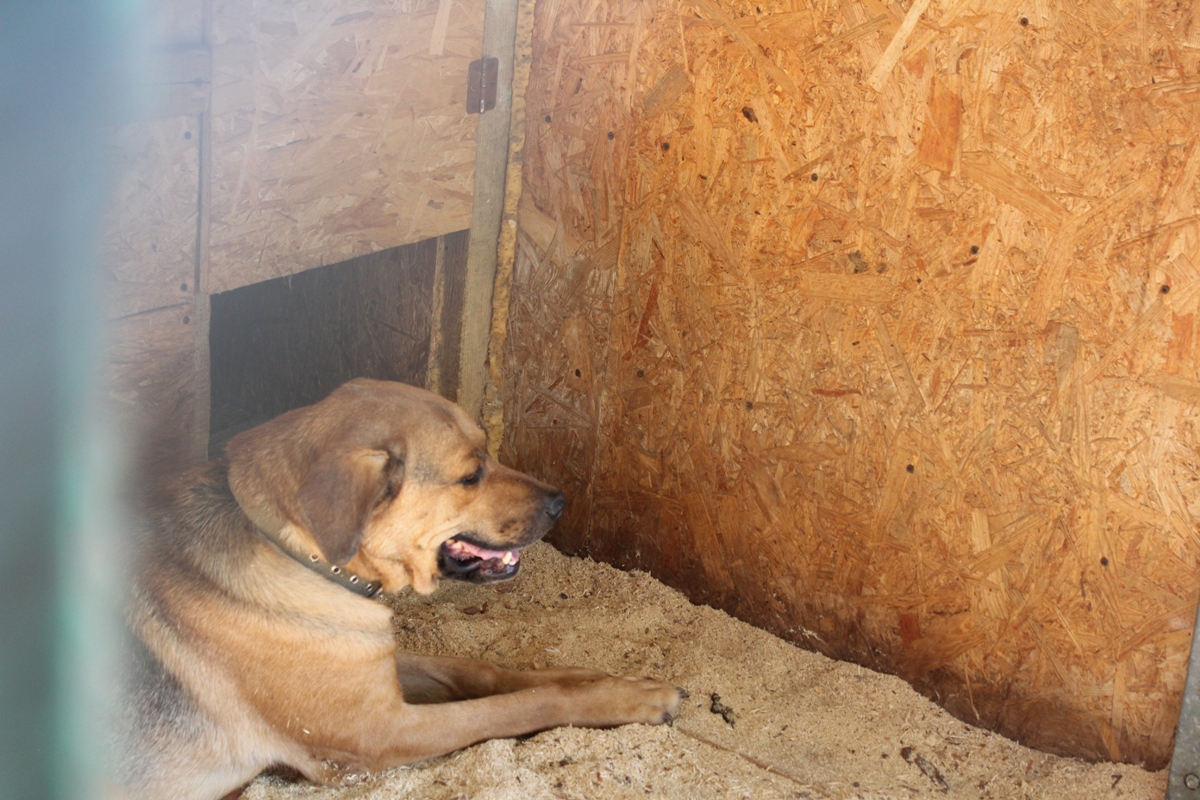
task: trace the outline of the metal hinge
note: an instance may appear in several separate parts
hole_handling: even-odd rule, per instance
[[[498,78],[498,59],[493,57],[485,57],[469,63],[466,107],[468,113],[482,113],[495,107]]]

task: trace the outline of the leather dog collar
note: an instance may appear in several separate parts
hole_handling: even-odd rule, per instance
[[[268,513],[258,510],[252,511],[243,509],[259,534],[283,553],[315,573],[364,598],[373,598],[381,591],[382,581],[369,581],[344,567],[333,564],[316,552],[305,554],[294,550],[277,537],[277,532],[282,529],[284,523]]]
[[[271,540],[286,554],[319,575],[365,598],[374,598],[380,591],[382,585],[380,581],[367,581],[357,574],[345,568],[331,563],[316,553],[311,553],[306,556],[292,551],[277,541]]]

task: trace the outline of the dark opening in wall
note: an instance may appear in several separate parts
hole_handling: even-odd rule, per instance
[[[356,377],[396,380],[424,387],[429,372],[432,337],[441,385],[430,388],[446,393],[446,388],[456,386],[458,337],[468,233],[463,231],[212,295],[210,330],[211,397],[209,453],[215,456],[233,435],[293,408],[316,402],[342,383]],[[438,313],[438,335],[433,337],[435,305]]]

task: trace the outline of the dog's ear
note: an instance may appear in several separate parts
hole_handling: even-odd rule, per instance
[[[403,478],[403,459],[398,454],[379,450],[351,450],[326,453],[318,458],[309,471],[299,490],[299,498],[306,527],[330,562],[341,565],[349,561],[359,547],[372,511],[382,497],[396,493]]]

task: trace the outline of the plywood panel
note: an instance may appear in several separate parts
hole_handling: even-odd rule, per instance
[[[104,377],[108,394],[117,402],[137,437],[136,452],[160,460],[159,466],[182,464],[202,453],[197,443],[202,438],[195,345],[206,338],[206,301],[197,293],[201,161],[208,97],[210,62],[205,33],[205,3],[188,0],[156,0],[145,5],[142,31],[147,47],[138,66],[139,87],[135,103],[126,108],[128,122],[109,133],[107,172],[112,176],[107,201],[108,211],[98,238],[99,281],[107,327],[108,358]]]
[[[465,113],[466,65],[481,54],[483,2],[475,0],[333,2],[217,0],[214,6],[213,166],[211,247],[206,289],[214,293],[467,228],[470,224],[476,117]]]
[[[463,323],[465,286],[471,231],[463,231],[440,238],[432,292],[431,311],[431,331],[428,369],[424,383],[425,388],[452,400],[457,397],[459,385],[459,358]]]
[[[545,1],[537,4],[519,238],[505,353],[506,458],[569,489],[573,503],[558,543],[619,563],[648,569],[692,594],[807,646],[901,674],[962,718],[1059,752],[1160,765],[1167,759],[1200,582],[1200,485],[1196,478],[1196,315],[1200,292],[1198,19],[1174,3],[827,2],[803,4],[702,0]]]
[[[196,221],[198,205],[199,120],[194,117],[174,117],[132,123],[112,133],[109,144],[111,168],[117,177],[109,194],[109,210],[100,241],[101,280],[105,292],[106,314],[110,319],[125,317],[168,306],[185,304],[191,299],[196,261]]]
[[[108,353],[107,366],[110,395],[124,410],[124,420],[130,427],[140,455],[153,459],[156,466],[164,470],[189,464],[205,455],[196,449],[197,425],[202,423],[196,414],[195,328],[198,318],[194,300],[189,297],[185,302],[110,321],[108,328]]]
[[[154,437],[156,449],[182,459],[193,450],[195,386],[194,358],[197,317],[194,298],[195,288],[199,163],[199,118],[192,116],[150,119],[130,124],[112,133],[108,148],[115,181],[109,195],[109,211],[99,243],[100,283],[108,325],[109,351],[106,375],[107,389],[144,436]]]

